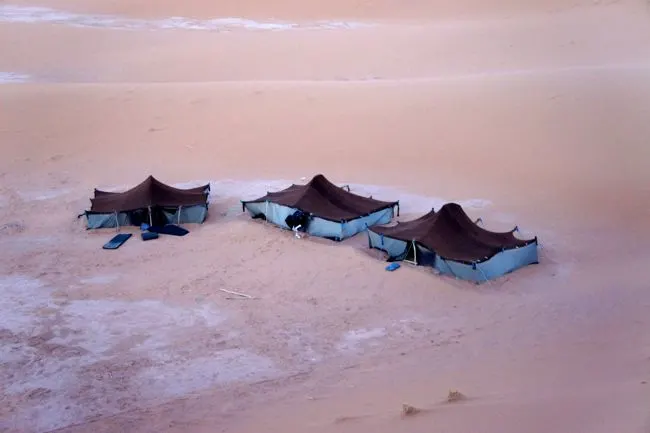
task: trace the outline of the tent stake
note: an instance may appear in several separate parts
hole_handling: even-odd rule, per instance
[[[244,298],[251,299],[257,299],[252,296],[244,293],[238,292],[233,291],[221,288],[219,290],[223,292],[235,295],[240,296]]]

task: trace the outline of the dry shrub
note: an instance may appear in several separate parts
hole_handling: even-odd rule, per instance
[[[456,390],[449,390],[447,401],[450,403],[459,401],[465,399],[465,397],[460,391]]]
[[[417,408],[413,406],[406,404],[402,404],[402,416],[411,416],[416,414],[420,412],[420,409]]]

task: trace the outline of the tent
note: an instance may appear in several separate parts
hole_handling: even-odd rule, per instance
[[[461,206],[455,203],[447,203],[437,213],[433,210],[417,219],[392,226],[378,226],[368,230],[369,246],[387,252],[389,261],[403,260],[419,265],[430,265],[443,274],[451,275],[463,279],[478,282],[491,280],[529,264],[538,263],[537,237],[527,240],[518,239],[513,235],[517,228],[507,232],[492,232],[484,229],[470,219]]]
[[[180,224],[187,223],[203,223],[207,215],[210,184],[188,189],[180,189],[167,185],[149,175],[143,182],[124,192],[111,192],[94,189],[94,196],[91,200],[91,208],[83,213],[87,219],[87,229],[112,228],[129,225],[139,226],[142,222],[152,225],[162,225],[170,223]]]
[[[340,241],[356,234],[375,224],[386,224],[393,219],[395,207],[399,213],[399,202],[386,202],[354,194],[330,182],[321,174],[317,174],[305,185],[294,184],[283,190],[276,192],[268,192],[265,196],[249,201],[242,201],[243,211],[248,211],[253,218],[263,218],[283,228],[303,231],[312,235]]]

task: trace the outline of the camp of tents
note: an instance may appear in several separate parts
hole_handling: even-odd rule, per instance
[[[272,192],[253,200],[241,200],[242,210],[255,219],[265,220],[281,228],[338,241],[352,237],[363,231],[367,231],[369,247],[384,251],[390,262],[403,261],[422,266],[430,266],[442,273],[478,283],[496,278],[530,264],[538,263],[537,238],[523,240],[515,237],[516,228],[507,232],[492,232],[481,227],[469,218],[461,206],[455,203],[447,203],[437,211],[433,210],[414,220],[388,225],[399,212],[399,201],[382,201],[356,194],[331,182],[319,173],[304,185],[294,184],[280,191]],[[180,235],[188,232],[176,225],[188,223],[203,223],[207,216],[210,184],[194,188],[182,189],[167,185],[150,176],[143,182],[124,192],[109,192],[95,189],[90,210],[85,211],[88,229],[128,226],[157,226],[160,233],[165,233],[160,227],[169,226],[169,233],[181,231]]]

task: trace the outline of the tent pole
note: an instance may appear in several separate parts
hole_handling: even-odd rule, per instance
[[[182,205],[179,205],[178,210],[178,216],[177,223],[180,227],[181,215]]]
[[[151,206],[148,206],[149,216],[150,227],[153,226],[152,219],[152,217]]]
[[[403,260],[403,261],[407,263],[410,263],[416,266],[417,266],[417,253],[415,247],[415,243],[414,241],[410,241],[410,243],[407,248],[406,256],[408,256],[408,251],[413,248],[414,256],[413,260],[408,260],[405,256]]]
[[[479,266],[478,265],[476,266],[479,271],[480,271],[484,278],[486,280],[484,281],[491,285],[491,283],[485,274]]]
[[[456,279],[459,279],[459,276],[457,275],[456,274],[445,259],[441,257],[441,259],[445,264],[449,270]]]
[[[120,229],[119,222],[118,213],[119,212],[115,211],[116,225],[116,230],[118,233]]]

